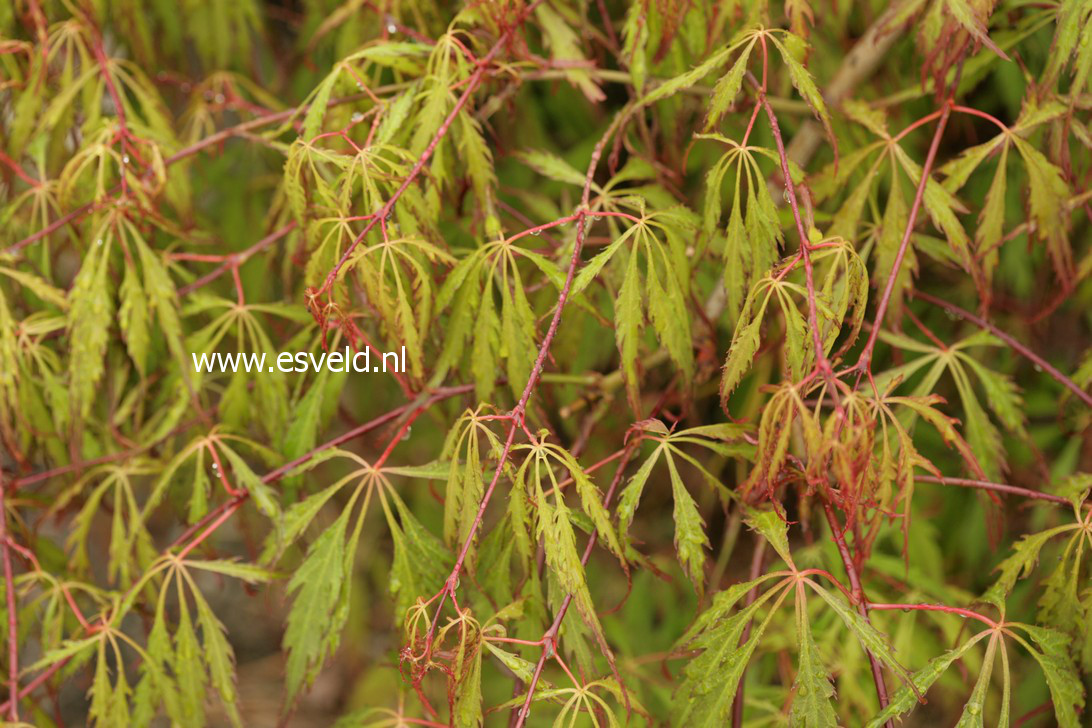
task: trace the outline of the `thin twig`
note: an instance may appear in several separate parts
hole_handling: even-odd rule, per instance
[[[940,143],[950,115],[951,104],[949,99],[945,104],[939,119],[921,172],[921,176],[909,214],[902,239],[894,260],[874,318],[874,324],[866,344],[854,368],[860,373],[871,372],[871,359],[896,282],[896,280],[911,239],[918,215],[923,204],[925,190],[929,181]]]
[[[854,563],[842,534],[842,527],[829,503],[824,503],[824,512],[840,555],[849,580],[855,608],[858,613],[865,621],[870,621],[865,606],[867,601]],[[865,651],[868,656],[881,710],[886,708],[888,704],[888,695],[885,683],[881,664],[874,654],[866,646]],[[885,723],[886,728],[894,728],[893,721],[889,720]]]
[[[398,200],[421,173],[443,138],[458,115],[485,78],[489,64],[511,40],[514,34],[542,0],[534,0],[523,9],[510,27],[506,30],[492,47],[478,62],[478,67],[468,79],[465,89],[424,150],[398,188],[346,249],[321,286],[313,295],[318,296],[330,290],[340,271],[360,243],[373,228],[391,214]]]
[[[924,482],[985,490],[1021,496],[1032,499],[1055,503],[1061,505],[1070,505],[1071,501],[1063,497],[1013,485],[973,479],[915,475],[915,480]],[[1088,501],[1083,504],[1084,508],[1092,509],[1092,501]]]
[[[966,310],[932,295],[919,291],[911,291],[914,297],[948,310],[996,336],[1017,352],[1035,364],[1061,384],[1071,391],[1087,405],[1092,408],[1092,396],[1040,356],[1010,335],[987,321]]]
[[[534,669],[525,700],[518,713],[515,728],[521,728],[529,715],[534,693],[547,659],[558,651],[556,641],[563,621],[573,598],[573,594],[567,594],[550,626],[541,639],[542,651]],[[633,440],[622,452],[621,459],[603,500],[604,508],[608,508],[613,496],[622,480],[627,465],[636,450],[639,440]],[[600,533],[595,528],[590,535],[581,559],[581,564],[586,566]]]
[[[0,548],[3,565],[8,630],[7,634],[9,670],[8,682],[9,696],[13,696],[8,705],[8,717],[12,723],[19,723],[18,704],[17,697],[19,693],[18,676],[19,672],[18,661],[18,637],[17,610],[15,598],[15,587],[10,550],[7,539],[7,513],[4,496],[4,473],[0,469]]]

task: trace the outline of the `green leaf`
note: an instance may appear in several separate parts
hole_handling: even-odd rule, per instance
[[[639,106],[646,106],[660,100],[671,96],[694,85],[727,60],[732,51],[732,47],[728,46],[715,53],[690,70],[659,85],[646,95],[639,102]]]
[[[794,683],[794,697],[789,716],[790,728],[825,728],[837,726],[839,722],[831,701],[835,693],[829,672],[820,657],[808,618],[805,600],[799,592],[796,601],[796,627],[799,653],[796,677]]]
[[[1070,653],[1071,638],[1064,633],[1045,627],[1021,624],[1020,628],[1026,631],[1040,651],[1031,650],[1032,655],[1040,665],[1047,683],[1052,699],[1055,718],[1061,728],[1079,728],[1081,721],[1079,714],[1085,705],[1084,688],[1079,674]]]
[[[197,613],[203,639],[203,653],[212,687],[216,689],[233,725],[242,727],[242,721],[237,708],[237,693],[235,681],[235,658],[233,649],[227,640],[224,627],[204,599],[194,592],[197,609]]]
[[[770,298],[766,297],[758,311],[753,311],[754,305],[755,289],[753,288],[744,304],[723,369],[720,387],[720,395],[722,406],[726,404],[728,398],[738,385],[751,366],[752,361],[760,346],[761,317]]]
[[[249,492],[260,512],[273,521],[280,517],[280,507],[274,493],[237,453],[231,448],[221,447],[220,450],[231,464],[232,472],[236,480],[236,485],[241,485]]]
[[[633,412],[640,414],[639,382],[637,369],[641,326],[643,322],[640,290],[641,282],[636,250],[628,251],[628,258],[625,275],[619,290],[614,312],[615,324],[615,335],[620,356],[621,369],[630,406]]]
[[[189,724],[196,725],[203,724],[205,716],[204,706],[205,702],[207,677],[203,664],[204,655],[196,636],[185,598],[179,600],[179,622],[174,635],[175,654],[172,664],[176,675],[183,719]]]
[[[82,420],[87,414],[92,403],[96,387],[103,373],[110,327],[113,311],[113,305],[107,273],[109,245],[99,237],[89,248],[69,293],[68,335],[71,343],[69,372],[70,392],[73,420]]]
[[[705,576],[704,570],[705,560],[705,550],[710,545],[704,529],[705,525],[696,504],[683,483],[672,458],[668,457],[667,461],[672,484],[674,507],[675,535],[674,540],[680,563],[699,594],[703,593]]]
[[[893,647],[886,637],[870,624],[868,620],[852,609],[841,594],[832,592],[810,581],[807,583],[830,605],[867,651],[887,666],[906,683],[910,680],[910,676],[895,657]]]
[[[750,55],[756,41],[752,39],[740,54],[727,73],[719,79],[714,88],[705,125],[706,130],[716,126],[722,116],[734,103],[740,91]]]
[[[753,529],[762,535],[775,551],[791,568],[794,564],[788,544],[788,524],[782,516],[775,510],[767,510],[747,509],[746,523]]]
[[[544,150],[526,150],[515,155],[519,160],[540,174],[550,179],[583,188],[585,181],[585,175],[581,173],[555,154]]]
[[[390,573],[390,591],[396,598],[396,613],[401,616],[418,596],[437,592],[450,570],[453,559],[443,543],[421,524],[393,489],[385,489],[381,494],[381,500],[394,543],[394,558]],[[392,512],[388,504],[388,499],[394,502],[395,507]]]
[[[789,589],[771,589],[732,616],[727,616],[727,610],[757,583],[752,582],[731,587],[723,599],[715,600],[709,611],[715,611],[715,617],[699,618],[701,631],[690,637],[696,630],[691,630],[680,644],[688,648],[702,650],[698,656],[690,660],[683,669],[684,678],[675,695],[673,707],[678,725],[696,726],[711,728],[730,724],[733,703],[739,682],[773,616]],[[767,617],[753,626],[747,640],[740,644],[744,630],[763,606],[780,592]]]
[[[987,636],[989,632],[981,632],[957,647],[929,660],[928,664],[911,675],[912,690],[909,684],[901,686],[891,697],[889,705],[869,721],[866,728],[879,728],[892,719],[907,713],[920,705],[918,695],[925,696],[929,689],[948,669],[955,661],[960,659],[970,648]]]
[[[1005,602],[1017,580],[1029,576],[1037,563],[1040,551],[1047,542],[1056,535],[1075,529],[1075,524],[1066,524],[1033,534],[1026,535],[1015,544],[1012,554],[1000,563],[995,570],[1001,572],[997,580],[983,596],[984,600],[988,601],[1004,612]]]
[[[1014,136],[1013,140],[1026,166],[1029,185],[1029,205],[1031,217],[1035,223],[1035,230],[1038,238],[1045,243],[1059,279],[1066,282],[1072,275],[1072,254],[1066,228],[1067,224],[1065,202],[1071,193],[1064,179],[1061,170],[1047,159],[1045,155],[1022,138]]]
[[[288,593],[294,595],[282,643],[288,654],[285,669],[287,693],[286,705],[290,705],[306,684],[310,684],[317,676],[325,659],[333,653],[340,640],[340,633],[346,617],[351,575],[351,551],[346,545],[346,535],[350,509],[345,509],[335,522],[321,533],[308,549],[306,557],[293,575],[287,586]]]

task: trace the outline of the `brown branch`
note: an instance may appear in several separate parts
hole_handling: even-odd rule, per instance
[[[1061,505],[1070,505],[1071,501],[1063,497],[1013,485],[973,479],[915,475],[916,481],[978,489],[1021,496],[1032,499],[1055,503]],[[1087,509],[1092,509],[1092,501],[1087,501],[1082,506]]]
[[[3,566],[7,616],[8,666],[9,670],[8,683],[9,695],[13,697],[8,703],[8,716],[11,722],[19,723],[18,704],[19,687],[18,680],[18,632],[14,577],[10,550],[7,540],[7,513],[4,497],[4,474],[0,469],[0,547]]]

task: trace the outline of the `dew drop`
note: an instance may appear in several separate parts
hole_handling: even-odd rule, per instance
[[[362,112],[354,112],[351,117],[351,121],[354,123],[358,123],[364,119]]]
[[[906,607],[904,607],[901,611],[905,613],[910,613],[912,610],[910,608]]]
[[[1037,372],[1043,372],[1042,367],[1038,364],[1034,364],[1034,370]]]
[[[397,26],[395,23],[391,22],[392,23],[388,23],[387,28],[388,33],[393,34],[397,32]]]
[[[123,155],[122,160],[121,160],[123,165],[128,165],[130,161],[130,157],[127,155]]]
[[[96,240],[96,245],[100,246],[103,245],[103,241],[101,238]]]
[[[531,236],[538,236],[541,234],[541,230],[535,229],[533,229],[529,231]]]
[[[977,715],[981,712],[981,708],[976,704],[968,704],[966,709],[969,715]]]
[[[806,686],[802,685],[798,688],[797,693],[798,695],[803,697],[808,695],[808,690]]]
[[[789,193],[787,188],[786,187],[783,191],[783,199],[786,204],[790,203],[790,198]]]
[[[403,441],[405,441],[409,439],[411,435],[412,430],[412,426],[406,428],[406,430],[401,439]]]
[[[364,88],[363,83],[359,81],[356,84],[357,88],[363,90]]]

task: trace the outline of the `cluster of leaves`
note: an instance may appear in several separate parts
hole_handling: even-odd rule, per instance
[[[1092,677],[1092,475],[1092,3],[947,0],[840,3],[489,0],[475,3],[15,0],[0,7],[0,440],[0,720],[12,725],[266,725],[309,711],[309,692],[336,694],[317,721],[340,725],[891,725],[897,719],[1082,726]],[[270,365],[282,351],[312,362],[367,355],[371,372],[198,367],[204,354],[264,355]],[[246,694],[253,684],[280,699],[269,716]],[[274,679],[250,668],[274,659]]]

